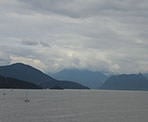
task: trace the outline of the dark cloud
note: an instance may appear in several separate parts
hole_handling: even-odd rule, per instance
[[[39,42],[31,40],[25,40],[21,41],[22,44],[28,46],[36,46],[40,43]]]
[[[44,47],[49,47],[49,49],[52,45],[52,41],[49,45],[48,41],[40,41],[40,45],[42,45]]]

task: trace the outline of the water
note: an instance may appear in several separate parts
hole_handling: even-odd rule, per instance
[[[148,122],[148,92],[144,91],[115,91],[93,90],[62,90],[58,91],[54,90],[0,90],[0,122]],[[29,99],[29,102],[25,102],[26,99]]]

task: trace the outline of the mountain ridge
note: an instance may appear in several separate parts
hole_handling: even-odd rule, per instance
[[[59,85],[60,88],[60,85],[65,84],[65,86],[68,85],[68,87],[64,87],[65,90],[65,88],[74,89],[72,88],[76,89],[77,87],[82,89],[88,89],[88,87],[86,87],[80,84],[72,82],[68,81],[70,82],[65,81],[64,83],[64,81],[60,81],[53,78],[39,70],[29,65],[21,63],[17,63],[13,64],[5,66],[0,66],[0,75],[4,76],[5,77],[11,77],[19,80],[28,81],[28,82],[33,83],[42,87],[43,88],[51,88],[55,86],[55,85]],[[76,87],[73,87],[74,86]]]

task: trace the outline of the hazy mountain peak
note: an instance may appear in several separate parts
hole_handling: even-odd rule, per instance
[[[140,73],[138,74],[126,74],[114,75],[112,76],[108,79],[106,81],[101,88],[103,89],[107,89],[120,90],[148,90],[148,80]]]
[[[107,78],[107,77],[104,73],[97,71],[91,71],[83,69],[65,69],[61,71],[54,74],[51,74],[53,77],[59,80],[63,80],[74,81],[78,83],[82,84],[90,88],[96,89],[100,87],[102,84]]]

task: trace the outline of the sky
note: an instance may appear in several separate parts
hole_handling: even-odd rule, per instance
[[[148,72],[148,0],[0,0],[0,65],[6,65],[18,62],[20,62],[31,65],[45,72],[57,72],[61,70],[74,68],[79,69],[86,69],[94,71],[100,71],[118,73],[129,73]]]

